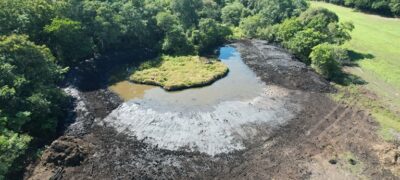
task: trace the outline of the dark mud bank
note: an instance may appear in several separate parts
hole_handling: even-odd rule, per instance
[[[310,68],[303,63],[299,61],[292,55],[283,49],[269,44],[265,41],[259,40],[243,40],[233,44],[237,48],[246,64],[255,71],[258,76],[265,82],[269,84],[275,84],[290,89],[318,92],[331,92],[334,90],[325,79],[321,77]]]

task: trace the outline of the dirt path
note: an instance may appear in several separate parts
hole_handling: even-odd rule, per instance
[[[293,96],[289,101],[301,105],[302,109],[295,116],[292,120],[278,126],[257,126],[249,127],[257,131],[257,136],[245,143],[246,149],[227,154],[212,156],[202,153],[182,150],[174,151],[163,150],[132,138],[116,131],[106,123],[101,123],[103,116],[111,111],[107,106],[98,105],[96,111],[86,108],[86,115],[98,111],[103,111],[102,116],[91,115],[93,123],[86,123],[83,131],[72,130],[63,137],[56,141],[47,149],[39,162],[27,172],[26,179],[47,179],[51,177],[55,179],[229,179],[362,179],[366,177],[372,179],[397,179],[392,172],[398,172],[400,152],[396,146],[382,142],[375,133],[377,125],[367,112],[345,105],[338,104],[332,101],[325,93],[334,91],[327,82],[310,70],[303,64],[295,60],[283,50],[272,46],[268,46],[264,41],[241,41],[235,44],[245,61],[265,83],[285,88]],[[92,107],[87,99],[93,98],[93,93],[80,93],[85,106]],[[103,97],[107,97],[107,93],[103,92]],[[84,117],[80,121],[87,121]]]

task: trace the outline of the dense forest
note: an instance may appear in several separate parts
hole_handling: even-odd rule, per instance
[[[319,0],[321,1],[342,5],[354,8],[365,11],[367,11],[383,15],[390,16],[400,16],[400,0]]]
[[[6,175],[21,168],[21,159],[28,149],[40,152],[38,148],[55,138],[57,127],[65,116],[68,103],[68,98],[59,87],[61,81],[70,68],[78,65],[86,59],[117,51],[129,51],[133,49],[150,50],[159,54],[174,55],[189,55],[206,54],[228,40],[247,38],[260,38],[283,46],[328,79],[333,79],[347,58],[347,52],[338,46],[351,38],[349,34],[353,27],[351,23],[340,23],[336,14],[325,9],[309,9],[306,1],[300,0],[135,0],[0,0],[0,158],[0,179],[4,179]],[[391,4],[395,4],[392,10],[394,14],[399,14],[399,4],[392,0]]]

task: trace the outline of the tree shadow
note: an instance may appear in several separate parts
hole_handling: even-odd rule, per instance
[[[343,86],[356,85],[364,85],[369,83],[360,77],[356,75],[352,74],[343,71],[339,71],[335,77],[330,80],[332,81]],[[361,53],[353,50],[347,50],[347,54],[349,58],[347,61],[341,62],[343,66],[353,67],[357,67],[359,66],[357,62],[363,60],[367,60],[375,58],[376,57],[372,54]]]
[[[353,12],[358,13],[363,13],[368,15],[372,15],[379,16],[385,18],[395,18],[394,14],[393,13],[389,11],[384,9],[376,10],[365,9],[353,8]]]
[[[372,59],[376,57],[372,54],[367,53],[369,54],[367,54],[358,52],[352,50],[348,50],[348,56],[350,57],[350,61],[352,62],[356,62],[362,60],[368,59]]]
[[[132,71],[131,70],[140,66],[144,62],[148,61],[150,59],[155,59],[160,55],[150,50],[137,49],[139,50],[124,51],[120,51],[105,53],[103,55],[84,61],[78,66],[73,68],[68,74],[64,84],[72,84],[77,87],[80,91],[85,92],[93,91],[108,87],[111,84],[121,81],[126,80],[129,76]]]
[[[345,66],[354,67],[358,67],[358,66],[357,62],[362,60],[366,60],[375,58],[376,57],[372,54],[366,54],[358,52],[351,50],[347,50],[347,54],[349,58],[341,61],[341,65]]]
[[[111,85],[117,83],[121,81],[128,80],[130,75],[137,70],[147,69],[149,68],[158,67],[162,65],[162,61],[161,57],[155,57],[157,58],[147,59],[143,59],[127,63],[121,64],[110,70],[110,73],[108,73],[108,80],[107,78],[108,85]]]
[[[368,82],[364,80],[360,77],[356,75],[344,72],[339,72],[338,75],[331,79],[334,82],[343,86],[356,85],[363,85],[368,84]]]

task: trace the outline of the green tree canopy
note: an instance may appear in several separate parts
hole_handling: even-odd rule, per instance
[[[261,19],[262,19],[261,15],[257,14],[258,15],[249,16],[241,20],[240,25],[241,26],[239,26],[247,37],[254,37],[258,34],[258,30],[262,27],[262,24],[260,24]]]
[[[232,3],[230,3],[223,8],[222,9],[221,11],[222,15],[221,15],[223,22],[229,25],[231,25],[238,26],[240,22],[241,18],[242,18],[250,14],[249,10],[246,8],[245,7],[242,3],[236,1]]]
[[[287,19],[280,24],[268,29],[261,29],[270,31],[274,35],[266,35],[265,32],[258,32],[270,40],[272,36],[275,41],[282,43],[283,46],[287,48],[299,58],[308,64],[310,63],[309,56],[312,50],[312,48],[320,44],[327,43],[335,44],[339,45],[351,39],[350,33],[355,27],[349,22],[339,23],[339,20],[336,14],[326,9],[316,8],[318,9],[310,9],[302,13],[299,17],[295,18]]]
[[[56,9],[62,5],[61,1],[43,0],[0,0],[0,35],[9,35],[15,33],[22,33],[29,34],[31,39],[36,41],[40,41],[44,39],[42,32],[43,28],[46,24],[50,23],[51,19],[56,16]]]
[[[0,36],[0,180],[11,166],[14,160],[23,154],[33,136],[41,138],[43,140],[51,138],[55,133],[59,117],[63,116],[63,105],[65,101],[65,95],[56,87],[56,83],[62,78],[62,74],[65,70],[56,65],[55,60],[49,49],[44,46],[39,46],[28,40],[28,37],[24,35],[11,35],[9,36]]]
[[[57,117],[61,110],[57,107],[63,97],[63,95],[60,90],[56,88],[56,84],[62,77],[64,70],[55,64],[55,59],[51,54],[49,49],[43,46],[39,46],[29,41],[27,36],[15,35],[0,37],[0,44],[0,109],[1,113],[4,118],[3,123],[7,129],[18,131],[22,130],[30,133],[35,136],[47,136],[55,131],[57,123]]]
[[[44,31],[49,34],[50,42],[49,41],[50,46],[56,54],[58,58],[62,61],[64,65],[75,65],[81,60],[89,56],[92,51],[93,43],[91,38],[85,32],[80,22],[74,21],[69,19],[65,19],[55,18],[50,25],[45,26]]]
[[[231,32],[229,28],[214,20],[209,18],[205,18],[200,20],[198,34],[199,48],[199,52],[202,53],[208,52],[211,48],[213,48],[224,41]]]

